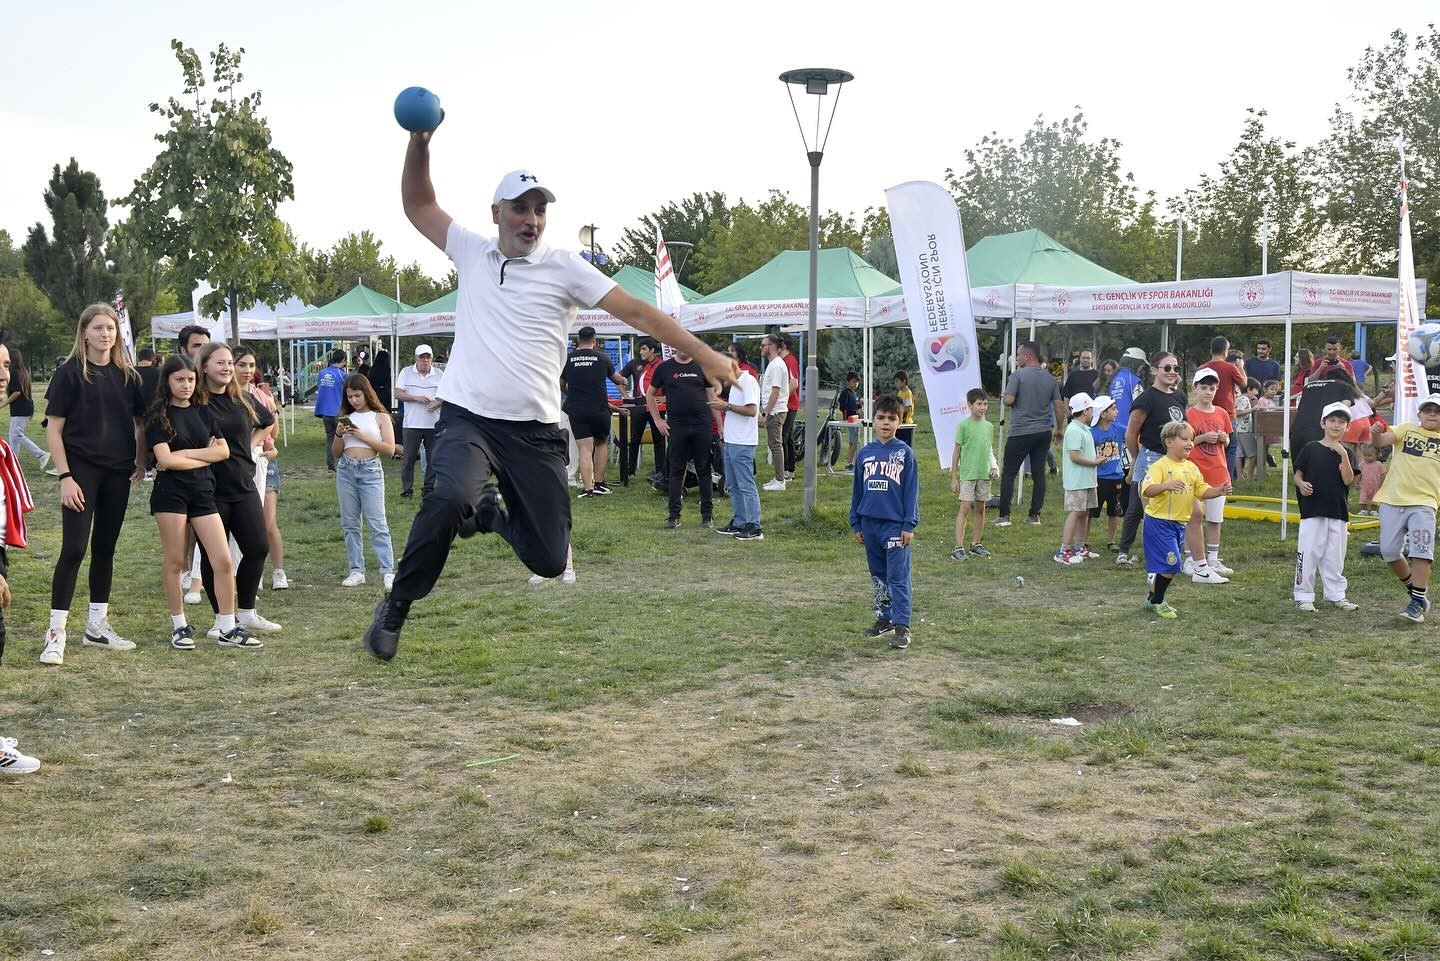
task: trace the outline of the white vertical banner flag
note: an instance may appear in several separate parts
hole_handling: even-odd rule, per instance
[[[1400,159],[1400,182],[1399,275],[1398,308],[1396,343],[1397,369],[1401,375],[1397,377],[1394,404],[1394,418],[1397,423],[1417,423],[1419,404],[1430,396],[1425,367],[1410,355],[1408,348],[1409,337],[1420,324],[1413,259],[1403,142],[1399,145]]]
[[[655,264],[654,278],[656,301],[658,309],[679,321],[681,307],[684,303],[670,257],[660,229],[657,224],[656,235]],[[675,351],[667,344],[662,344],[662,356],[668,359]]]
[[[136,351],[133,332],[124,299],[123,290],[117,290],[113,300],[113,305],[119,318],[118,328],[127,362],[133,366],[136,356]]]
[[[919,361],[941,468],[948,468],[956,426],[968,416],[967,391],[980,385],[979,358],[962,226],[953,197],[941,185],[914,180],[885,190],[906,309]]]

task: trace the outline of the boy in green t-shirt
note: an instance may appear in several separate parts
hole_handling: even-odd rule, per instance
[[[988,397],[983,388],[976,387],[967,392],[969,416],[958,424],[955,433],[951,469],[951,491],[959,495],[961,502],[955,525],[955,547],[950,556],[957,561],[966,559],[965,531],[972,508],[974,515],[974,536],[967,555],[982,558],[990,557],[991,553],[982,544],[985,509],[991,494],[991,482],[1000,475],[993,448],[994,427],[987,421]]]

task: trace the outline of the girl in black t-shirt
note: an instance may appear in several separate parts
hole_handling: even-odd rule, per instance
[[[0,391],[3,395],[3,403],[9,407],[10,416],[7,440],[12,449],[18,453],[22,449],[31,452],[40,462],[40,466],[43,471],[50,463],[50,456],[25,434],[25,430],[29,420],[34,414],[31,378],[20,350],[9,347],[11,380],[7,391]]]
[[[211,465],[229,459],[229,447],[215,425],[207,407],[192,403],[197,378],[188,358],[178,355],[169,358],[161,369],[156,396],[146,415],[146,442],[158,467],[151,494],[151,511],[159,529],[163,558],[162,586],[172,621],[171,647],[181,650],[194,650],[194,632],[186,621],[180,575],[188,567],[186,528],[191,526],[206,555],[228,555],[227,537],[216,506]],[[222,635],[233,646],[246,646],[235,632],[249,633],[235,624],[235,581],[228,565],[223,565],[216,578],[216,592],[221,609]]]
[[[266,408],[256,406],[238,386],[231,348],[223,342],[210,342],[197,354],[197,401],[208,408],[219,433],[227,441],[229,457],[213,465],[217,511],[227,533],[235,540],[241,556],[235,573],[237,620],[250,634],[279,632],[281,626],[259,615],[255,608],[268,547],[265,519],[255,484],[254,449],[258,448],[274,418]],[[218,623],[208,634],[226,644],[221,624],[213,564],[230,565],[229,552],[213,557],[202,550],[202,580]],[[249,643],[235,646],[251,649],[262,645],[251,637]]]
[[[1132,405],[1126,432],[1126,447],[1133,465],[1126,481],[1133,485],[1127,506],[1118,547],[1117,564],[1134,565],[1139,555],[1131,553],[1143,517],[1144,503],[1138,488],[1149,467],[1166,452],[1160,434],[1166,424],[1173,421],[1184,421],[1188,403],[1186,395],[1179,387],[1181,380],[1180,366],[1175,354],[1160,351],[1150,359],[1152,384],[1136,397]]]
[[[47,389],[47,440],[60,481],[62,512],[62,545],[52,578],[50,624],[39,660],[47,665],[63,665],[68,614],[79,570],[89,542],[89,607],[83,643],[119,651],[134,650],[134,643],[117,635],[108,620],[108,600],[111,590],[115,549],[124,520],[130,487],[142,478],[147,460],[141,448],[145,405],[139,378],[128,364],[120,336],[118,315],[110,305],[98,302],[82,310],[72,351],[56,371]]]

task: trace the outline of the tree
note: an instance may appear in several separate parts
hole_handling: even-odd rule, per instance
[[[731,210],[728,222],[713,225],[708,240],[692,257],[699,262],[694,276],[699,290],[712,292],[730,284],[763,265],[783,250],[809,249],[809,210],[791,201],[782,191],[772,190],[765,201],[754,207],[743,201]],[[831,211],[822,216],[819,223],[819,241],[822,248],[849,247],[861,255],[865,248],[864,226],[856,224],[853,218]]]
[[[1330,270],[1395,275],[1398,249],[1398,155],[1395,144],[1397,132],[1405,141],[1413,249],[1417,276],[1427,276],[1433,291],[1440,280],[1440,30],[1433,24],[1411,43],[1404,32],[1396,29],[1382,48],[1366,48],[1358,64],[1347,71],[1353,88],[1348,105],[1337,104],[1331,119],[1331,133],[1318,147],[1327,246],[1320,266]],[[1440,315],[1440,298],[1431,296],[1428,313]]]
[[[12,239],[7,231],[0,229],[0,278],[17,276],[24,271],[24,260],[22,252],[15,247]]]
[[[445,287],[425,274],[417,261],[400,268],[393,257],[383,253],[383,243],[369,229],[343,236],[329,251],[315,251],[302,246],[301,257],[313,282],[314,297],[318,303],[328,303],[351,289],[358,283],[388,296],[394,296],[398,272],[401,301],[412,306],[426,303],[455,287]]]
[[[668,245],[692,244],[687,256],[682,255],[682,249],[678,246],[670,253],[678,268],[677,277],[680,284],[696,288],[699,262],[696,256],[708,241],[715,227],[729,223],[730,213],[725,194],[716,190],[706,193],[696,193],[678,203],[668,203],[652,214],[645,215],[636,226],[624,230],[618,243],[614,245],[616,261],[621,265],[630,264],[645,269],[653,269],[656,228],[661,230]]]
[[[168,129],[155,138],[165,146],[123,202],[132,207],[136,238],[156,257],[168,258],[174,278],[192,288],[204,280],[216,289],[201,302],[202,311],[215,314],[228,305],[234,343],[239,341],[238,312],[260,301],[273,306],[292,296],[308,296],[310,284],[289,228],[276,216],[279,204],[294,197],[292,164],[273,144],[268,124],[260,114],[260,91],[237,97],[243,48],[232,51],[222,43],[209,57],[216,96],[207,103],[202,96],[207,82],[199,55],[176,39],[170,43],[183,73],[183,96],[194,100],[190,104],[173,97],[164,105],[151,103],[150,110],[168,120]]]
[[[105,248],[108,233],[107,204],[97,175],[80,169],[76,160],[72,158],[64,170],[57,164],[43,198],[52,218],[53,232],[50,236],[41,223],[32,227],[23,248],[25,269],[35,284],[63,316],[77,320],[84,307],[95,302],[110,302],[115,292],[115,279],[106,261]]]
[[[27,362],[32,368],[41,363],[48,365],[56,357],[68,354],[73,344],[78,313],[71,318],[62,314],[35,285],[29,276],[23,274],[0,276],[0,330],[5,331],[8,340],[23,351]]]
[[[175,305],[174,297],[166,284],[166,266],[152,256],[142,243],[134,237],[128,221],[117,226],[112,239],[109,254],[118,289],[123,293],[128,316],[136,334],[150,330],[150,319],[158,313],[170,312]]]
[[[1215,175],[1203,174],[1197,186],[1184,192],[1186,238],[1183,259],[1184,272],[1191,277],[1232,277],[1259,274],[1262,269],[1262,221],[1267,210],[1269,215],[1269,271],[1304,269],[1312,262],[1320,225],[1316,199],[1313,151],[1297,149],[1294,143],[1265,135],[1265,110],[1248,109],[1241,139]]]

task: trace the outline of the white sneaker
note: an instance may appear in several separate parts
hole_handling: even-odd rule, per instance
[[[184,595],[184,603],[188,605],[196,605],[201,603],[205,596],[199,591],[189,590]]]
[[[48,473],[47,469],[51,461],[52,457],[51,453],[47,451],[43,451],[40,457],[39,464],[40,469]]]
[[[1228,583],[1229,579],[1222,575],[1208,565],[1198,566],[1195,568],[1191,578],[1194,583],[1223,584]]]
[[[267,619],[256,612],[248,621],[242,622],[237,619],[237,623],[251,633],[264,633],[268,634],[279,633],[282,629],[282,625]]]
[[[1234,571],[1223,563],[1223,561],[1216,560],[1208,562],[1210,568],[1224,576],[1228,577],[1234,574]]]
[[[57,666],[63,665],[66,642],[66,632],[62,630],[48,629],[46,635],[43,648],[39,659],[42,664]]]
[[[41,764],[38,759],[26,755],[18,750],[16,739],[8,737],[0,737],[0,774],[11,775],[19,775],[33,773],[40,769]]]
[[[532,574],[528,580],[528,584],[532,586],[540,586],[546,584],[549,579],[537,574]]]
[[[1344,611],[1353,611],[1358,609],[1358,605],[1343,598],[1339,600],[1328,602],[1337,608]]]
[[[382,578],[384,591],[388,593],[392,590],[395,578],[395,572],[384,573]]]
[[[366,583],[366,576],[363,571],[353,570],[341,583],[341,587],[353,587],[362,585]]]
[[[787,481],[776,479],[766,483],[762,488],[767,491],[783,491],[787,489]]]
[[[1193,560],[1190,556],[1186,556],[1182,563],[1181,573],[1185,575],[1193,575],[1195,572],[1195,565]]]
[[[281,569],[275,569],[272,573],[272,590],[287,590],[290,586],[285,571]]]
[[[217,621],[206,633],[207,638],[218,639],[221,635],[221,630]]]
[[[1307,601],[1302,601],[1297,603],[1297,607],[1299,611],[1310,613],[1318,611],[1313,602]]]
[[[566,569],[560,577],[562,584],[571,585],[576,584],[576,572],[572,569]]]
[[[125,652],[134,650],[136,646],[134,642],[120,637],[107,620],[96,627],[87,626],[83,637],[82,644],[92,646],[97,646],[116,651]]]

